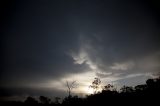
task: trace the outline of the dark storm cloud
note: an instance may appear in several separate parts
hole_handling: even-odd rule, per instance
[[[67,15],[66,11],[69,12],[63,6],[68,6],[62,2],[54,3],[50,3],[42,1],[38,2],[23,2],[19,1],[14,8],[15,10],[11,20],[13,20],[8,27],[8,31],[4,32],[5,33],[4,37],[5,59],[5,69],[2,73],[9,75],[10,79],[15,76],[17,80],[17,75],[23,78],[23,75],[32,79],[32,77],[39,80],[51,77],[57,77],[57,75],[73,72],[84,70],[83,69],[84,66],[77,66],[73,65],[72,59],[66,55],[69,48],[75,48],[77,36],[75,36],[76,34],[68,24],[66,19]]]
[[[95,7],[92,12],[89,12],[89,16],[87,15],[87,17],[84,19],[80,19],[77,22],[75,22],[76,24],[74,24],[76,29],[80,32],[80,36],[82,36],[79,42],[80,42],[80,47],[79,47],[80,51],[75,50],[75,52],[77,55],[73,55],[73,57],[76,63],[82,64],[81,63],[85,63],[89,65],[91,69],[92,67],[98,67],[96,69],[94,68],[94,70],[100,70],[106,72],[119,73],[122,77],[130,74],[135,74],[135,73],[154,73],[154,72],[158,72],[160,68],[159,63],[160,63],[160,54],[159,54],[159,51],[160,51],[159,47],[160,43],[159,43],[160,37],[159,36],[159,21],[158,18],[157,19],[158,15],[154,13],[159,13],[157,11],[158,9],[157,7],[151,8],[151,6],[153,6],[153,4],[150,5],[147,2],[107,2],[107,4],[98,4],[96,6],[99,5],[100,6],[100,8],[97,8]],[[106,76],[104,74],[97,73],[97,74],[100,78],[101,76],[98,75]],[[96,8],[97,11],[94,11],[95,8]],[[107,74],[106,77],[109,75]],[[79,26],[76,25],[78,24]],[[83,20],[83,22],[81,22]]]
[[[52,79],[59,79],[64,77],[69,74],[76,73],[82,73],[88,70],[95,70],[97,69],[101,72],[96,74],[101,77],[106,77],[110,75],[122,77],[132,74],[158,72],[160,67],[159,65],[160,61],[160,51],[159,47],[160,43],[159,30],[159,16],[157,2],[155,1],[121,1],[117,0],[113,1],[90,1],[86,0],[78,1],[40,1],[16,1],[4,3],[3,15],[2,34],[2,61],[0,75],[1,86],[6,85],[19,86],[31,83],[40,83]],[[105,72],[110,73],[112,74],[106,74]]]

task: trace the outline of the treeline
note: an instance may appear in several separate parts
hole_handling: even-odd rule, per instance
[[[69,95],[70,96],[66,97],[60,102],[60,98],[58,97],[56,97],[54,102],[50,101],[52,100],[47,97],[41,96],[40,95],[39,100],[34,99],[36,98],[31,97],[25,98],[27,99],[23,102],[4,102],[2,103],[9,104],[35,104],[44,105],[42,104],[49,105],[69,105],[76,104],[80,105],[101,104],[126,104],[130,105],[134,104],[137,105],[140,103],[152,103],[152,105],[158,103],[159,103],[160,93],[160,77],[158,78],[152,79],[148,79],[146,82],[146,84],[140,85],[138,85],[134,87],[127,86],[123,86],[120,90],[121,91],[116,90],[113,85],[109,84],[103,87],[103,90],[100,92],[95,92],[94,94],[88,95],[84,98],[81,98],[77,96],[73,96]],[[93,84],[94,85],[96,80],[95,80]]]

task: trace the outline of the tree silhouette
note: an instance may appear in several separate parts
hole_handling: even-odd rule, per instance
[[[83,104],[83,99],[78,97],[79,96],[72,96],[64,98],[62,104],[67,105],[78,105]]]
[[[147,89],[147,85],[143,84],[144,85],[139,85],[135,86],[135,91],[138,92],[143,91]]]
[[[40,96],[39,99],[42,104],[49,104],[51,100],[52,99],[48,99],[50,98],[44,96]]]
[[[72,96],[71,95],[72,90],[77,87],[76,81],[73,81],[69,83],[70,82],[66,81],[67,91],[68,93],[68,97]]]
[[[155,83],[154,79],[148,79],[146,82],[147,86],[149,87],[153,87],[154,85],[154,81]]]
[[[94,80],[90,86],[89,87],[93,89],[95,94],[96,94],[98,89],[99,89],[101,82],[102,81],[98,78],[94,78]]]
[[[113,85],[109,84],[105,86],[104,85],[103,90],[107,91],[111,91],[114,87]]]
[[[122,90],[120,91],[124,93],[128,92],[129,93],[134,91],[133,87],[125,86],[124,86],[119,90]]]
[[[62,98],[58,97],[55,97],[55,104],[60,104],[60,99]]]

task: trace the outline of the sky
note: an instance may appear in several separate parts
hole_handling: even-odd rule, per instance
[[[29,0],[25,1],[19,0],[8,1],[1,3],[1,12],[2,18],[0,22],[1,32],[1,53],[0,57],[1,62],[0,67],[1,67],[0,74],[0,96],[12,96],[12,99],[18,96],[24,96],[29,95],[66,96],[67,94],[66,81],[70,82],[75,81],[77,82],[78,86],[73,92],[78,95],[91,93],[89,86],[96,77],[100,78],[103,86],[109,83],[113,84],[117,87],[124,85],[133,86],[145,83],[146,79],[154,77],[158,73],[160,72],[160,22],[159,3],[155,0],[86,0]]]

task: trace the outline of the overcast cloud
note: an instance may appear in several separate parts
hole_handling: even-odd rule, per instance
[[[117,0],[111,1],[90,1],[86,0],[78,1],[65,1],[61,0],[57,1],[21,1],[15,0],[17,1],[9,1],[4,4],[2,12],[3,12],[3,21],[1,25],[2,29],[1,33],[2,49],[0,79],[0,87],[6,90],[10,88],[14,91],[12,88],[36,88],[44,86],[57,90],[56,86],[63,88],[66,79],[71,80],[71,79],[78,80],[80,85],[78,86],[89,86],[82,82],[88,81],[87,84],[97,77],[101,78],[104,84],[111,82],[119,85],[123,84],[134,85],[141,83],[155,74],[159,73],[160,65],[160,38],[159,34],[160,34],[159,16],[157,2],[153,0],[149,2],[145,1],[121,1]],[[86,78],[80,77],[76,79],[75,76],[82,76]],[[28,90],[21,90],[22,94]],[[65,89],[61,90],[64,92]]]

